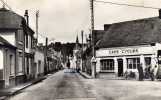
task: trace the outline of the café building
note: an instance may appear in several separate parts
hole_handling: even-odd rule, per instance
[[[153,66],[157,66],[158,69],[158,59],[157,54],[158,50],[161,50],[161,20],[157,17],[151,17],[153,18],[148,18],[130,21],[123,22],[111,24],[108,30],[105,30],[105,34],[101,40],[97,42],[96,47],[96,57],[97,61],[96,66],[96,71],[98,74],[105,73],[111,74],[115,76],[121,77],[126,71],[130,72],[130,71],[134,72],[138,72],[137,69],[137,65],[138,67],[141,63],[144,71],[146,67],[150,66],[155,67]]]

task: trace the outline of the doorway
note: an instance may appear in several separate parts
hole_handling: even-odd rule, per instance
[[[123,59],[118,59],[118,77],[124,76],[123,75]]]

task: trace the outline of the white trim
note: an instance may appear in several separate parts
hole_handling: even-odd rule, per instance
[[[139,45],[135,46],[129,46],[117,47],[104,48],[97,49],[100,50],[107,50],[118,49],[131,48],[146,47],[151,47],[151,45]]]

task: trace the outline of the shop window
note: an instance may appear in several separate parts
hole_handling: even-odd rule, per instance
[[[128,58],[127,61],[127,68],[130,69],[136,69],[138,65],[139,67],[140,63],[140,58]]]
[[[101,63],[101,70],[104,71],[112,71],[113,73],[114,69],[114,60],[112,59],[108,59],[106,60],[102,60]]]

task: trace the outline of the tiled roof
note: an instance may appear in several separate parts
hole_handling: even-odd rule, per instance
[[[12,11],[8,10],[5,8],[1,8],[0,11],[0,28],[10,28],[8,29],[13,28],[19,28],[21,24],[22,23],[23,17],[17,14]]]
[[[103,30],[94,30],[93,32],[95,36],[95,43],[97,43],[102,37],[103,39],[103,37],[105,33],[105,31]]]
[[[144,44],[148,44],[152,43],[161,42],[161,19],[160,19],[157,17],[151,17],[153,18],[149,18],[137,20],[124,22],[116,23],[112,24],[108,30],[107,30],[105,34],[101,40],[97,45],[100,48],[102,48],[117,47],[128,46]]]

